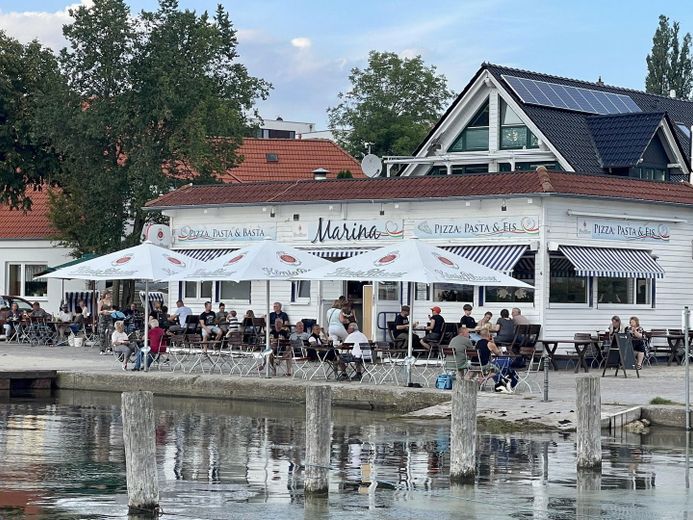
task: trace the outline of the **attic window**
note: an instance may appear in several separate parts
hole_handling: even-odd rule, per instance
[[[269,162],[279,162],[279,158],[277,153],[267,153],[266,156],[266,161]]]

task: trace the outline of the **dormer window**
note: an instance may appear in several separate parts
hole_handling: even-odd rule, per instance
[[[476,151],[483,151],[489,149],[489,104],[488,99],[481,108],[477,112],[462,132],[448,149],[449,152]]]
[[[500,149],[513,149],[538,148],[538,140],[514,111],[501,98],[500,107]]]
[[[268,163],[273,162],[279,162],[278,154],[274,153],[267,153],[266,156],[266,160]]]

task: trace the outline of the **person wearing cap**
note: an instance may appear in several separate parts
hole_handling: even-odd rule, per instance
[[[408,348],[408,335],[409,323],[410,307],[407,305],[403,305],[400,312],[396,317],[393,326],[393,335],[399,347],[400,344],[404,348]],[[413,334],[412,345],[413,350],[421,350],[421,341],[418,335]],[[418,322],[414,322],[412,325],[415,329],[418,325]]]
[[[440,316],[441,310],[440,306],[434,306],[431,308],[432,314],[430,320],[426,328],[427,333],[421,342],[421,345],[428,350],[432,350],[432,345],[431,343],[440,341],[445,326],[445,322],[442,316]]]

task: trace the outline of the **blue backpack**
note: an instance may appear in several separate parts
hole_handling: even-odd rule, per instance
[[[453,382],[453,376],[450,374],[439,374],[436,380],[435,388],[443,390],[451,390]]]

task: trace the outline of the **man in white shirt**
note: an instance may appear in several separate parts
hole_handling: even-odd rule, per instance
[[[370,344],[368,338],[360,331],[356,323],[352,321],[349,325],[347,330],[348,334],[344,341],[344,345],[352,345],[351,353],[345,354],[341,354],[340,357],[339,367],[341,371],[340,380],[348,379],[346,372],[347,363],[353,363],[355,367],[356,373],[350,380],[360,381],[362,377],[363,357],[361,346]]]
[[[189,307],[185,306],[183,300],[178,300],[176,303],[177,307],[176,311],[169,317],[170,321],[176,321],[177,319],[177,324],[173,325],[168,328],[171,333],[179,333],[184,332],[186,323],[187,317],[191,315],[192,311]]]

